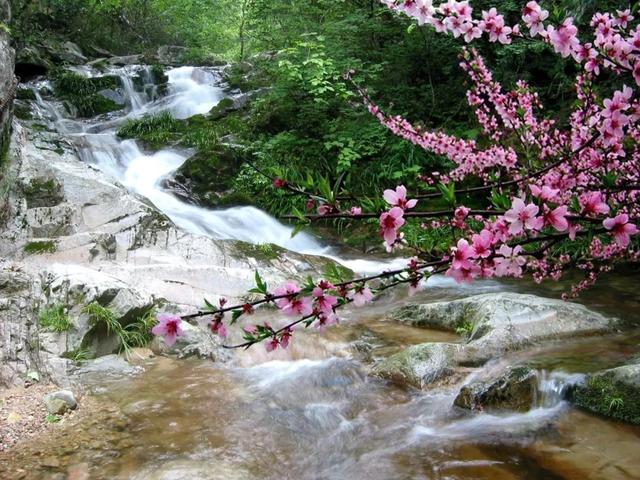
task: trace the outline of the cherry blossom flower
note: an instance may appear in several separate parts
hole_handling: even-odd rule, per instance
[[[569,214],[567,206],[559,206],[552,210],[545,206],[544,219],[545,223],[551,226],[561,233],[569,229],[569,223],[566,217]]]
[[[473,248],[476,256],[482,258],[488,258],[491,253],[491,249],[493,242],[493,234],[489,231],[484,229],[478,234],[474,234],[472,237]]]
[[[499,277],[508,276],[513,276],[518,277],[522,275],[522,266],[526,264],[526,259],[520,255],[524,249],[519,245],[511,249],[508,245],[504,244],[498,249],[497,253],[502,256],[494,258],[495,271],[495,275]]]
[[[406,197],[407,191],[405,185],[400,185],[395,190],[388,189],[383,192],[383,197],[387,203],[393,206],[398,207],[402,209],[410,209],[416,206],[417,200],[413,199],[408,201]]]
[[[277,349],[280,344],[280,343],[276,337],[274,336],[266,342],[265,347],[267,352],[271,352]]]
[[[574,26],[572,17],[568,17],[564,21],[557,29],[551,25],[547,29],[548,39],[556,51],[563,57],[567,57],[576,51],[579,45],[579,41],[577,37],[577,27]]]
[[[362,214],[362,208],[360,207],[352,207],[350,210],[350,214],[354,216],[358,216]]]
[[[603,224],[606,229],[611,231],[617,244],[622,248],[626,248],[630,242],[630,236],[638,233],[638,229],[635,224],[629,223],[629,216],[623,213],[612,218],[608,218],[603,221]]]
[[[592,215],[605,214],[609,214],[610,208],[604,200],[601,192],[587,192],[582,194],[579,198],[579,202],[582,208],[582,213],[587,216]]]
[[[283,286],[279,287],[274,290],[274,295],[280,297],[280,296],[289,295],[289,297],[281,298],[276,299],[274,302],[278,308],[283,309],[289,305],[292,297],[296,294],[300,292],[300,288],[293,281],[289,281]]]
[[[315,287],[312,293],[315,298],[315,305],[317,310],[327,315],[333,314],[333,309],[338,302],[336,296],[326,295],[323,289],[319,287]]]
[[[467,240],[461,239],[457,242],[457,246],[451,248],[452,256],[452,267],[455,269],[467,268],[470,264],[469,259],[474,258],[476,254],[474,249],[468,244]]]
[[[397,206],[392,208],[387,212],[382,213],[380,217],[380,223],[381,233],[385,241],[389,246],[393,245],[398,237],[397,230],[404,225],[405,221],[403,217],[405,211],[400,207]]]
[[[522,17],[526,25],[530,30],[530,35],[533,37],[544,32],[544,27],[543,22],[548,18],[549,14],[548,10],[544,10],[534,1],[529,1],[524,8]]]
[[[519,198],[515,198],[512,203],[512,208],[505,213],[504,218],[510,223],[509,234],[516,235],[523,233],[525,229],[532,230],[539,230],[542,226],[544,220],[536,216],[539,211],[539,207],[532,203],[525,205],[524,201]]]
[[[444,274],[451,277],[458,283],[472,283],[474,279],[480,276],[482,271],[480,267],[476,264],[468,263],[467,265],[461,268],[450,267]]]
[[[162,336],[166,345],[170,347],[174,345],[177,337],[181,336],[184,333],[181,325],[182,319],[176,315],[163,314],[158,316],[158,324],[151,329],[152,333],[157,336]]]
[[[373,295],[371,291],[368,287],[364,286],[356,289],[348,293],[348,298],[352,300],[354,305],[358,307],[361,307],[373,300]]]

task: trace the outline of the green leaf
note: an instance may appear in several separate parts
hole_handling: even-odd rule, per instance
[[[232,316],[231,325],[235,324],[239,318],[244,314],[243,310],[233,310],[232,312]]]

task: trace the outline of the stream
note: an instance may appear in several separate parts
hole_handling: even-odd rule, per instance
[[[122,428],[105,413],[96,413],[96,420],[41,450],[63,458],[63,471],[85,471],[91,479],[173,480],[182,479],[498,479],[640,479],[639,459],[640,429],[606,420],[573,409],[563,399],[563,391],[587,372],[619,365],[640,352],[640,333],[579,339],[546,345],[503,356],[455,381],[422,392],[406,390],[366,375],[369,365],[410,345],[427,342],[462,342],[456,334],[394,324],[385,320],[385,313],[407,301],[404,291],[386,295],[365,311],[347,310],[344,323],[325,332],[300,332],[288,350],[268,355],[261,346],[238,353],[230,364],[221,365],[195,359],[181,360],[160,357],[145,361],[145,374],[92,386],[92,391],[104,405],[116,405],[126,417],[127,428]],[[110,115],[101,120],[79,121],[66,118],[60,104],[39,99],[40,116],[48,118],[76,145],[84,161],[90,162],[157,206],[179,227],[190,232],[214,238],[273,243],[297,252],[330,257],[361,273],[381,271],[393,263],[343,257],[333,248],[305,232],[291,238],[291,228],[252,206],[213,211],[184,202],[161,188],[162,179],[184,162],[190,153],[173,149],[147,154],[132,140],[120,141],[114,133],[124,120],[167,110],[179,119],[207,112],[226,95],[218,70],[183,67],[169,70],[169,95],[153,102],[136,89],[130,78],[144,67],[125,67],[108,72],[122,77],[128,104],[126,115]],[[538,395],[529,413],[470,413],[452,406],[460,387],[479,373],[505,365],[529,364],[538,369]],[[513,290],[557,298],[559,286],[481,282],[471,287],[460,287],[443,278],[433,278],[414,300],[424,302],[453,299],[477,293]],[[637,288],[623,276],[617,276],[589,291],[581,301],[597,311],[638,318]],[[56,478],[34,458],[22,466],[40,478]],[[355,346],[364,339],[371,348],[365,357]],[[274,312],[260,312],[258,321],[271,318]]]

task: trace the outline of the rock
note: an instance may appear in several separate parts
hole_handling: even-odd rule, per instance
[[[384,360],[373,368],[372,374],[403,386],[407,385],[417,388],[421,388],[443,377],[452,373],[455,366],[455,357],[461,345],[446,343],[425,343],[412,346]]]
[[[63,390],[47,394],[44,398],[44,403],[48,413],[56,415],[61,415],[65,413],[69,410],[73,410],[78,407],[76,400],[72,391],[68,390]]]
[[[125,357],[127,361],[132,365],[138,365],[142,364],[155,356],[154,352],[149,348],[135,347],[125,353]]]
[[[113,354],[104,356],[91,361],[83,362],[82,365],[75,367],[72,372],[72,376],[78,379],[82,384],[95,385],[99,385],[105,381],[138,374],[143,372],[143,367],[130,365],[125,359],[117,355]]]
[[[118,66],[134,65],[138,65],[144,63],[144,56],[140,54],[136,55],[118,56],[111,57],[106,60],[108,64]]]
[[[176,355],[180,358],[186,358],[194,356],[203,359],[209,359],[219,361],[224,361],[230,359],[230,352],[221,348],[221,343],[220,338],[216,335],[212,335],[205,326],[195,326],[183,321],[183,335],[177,337],[175,344],[170,347],[166,345],[162,339],[157,337],[152,341],[151,348],[154,353]]]
[[[581,305],[565,301],[515,293],[502,292],[474,296],[458,300],[428,304],[405,306],[391,315],[392,319],[416,326],[454,331],[462,329],[472,334],[460,355],[460,363],[475,365],[483,363],[508,351],[518,350],[544,340],[558,340],[614,331],[618,323],[617,319],[608,318]]]
[[[40,464],[45,467],[50,468],[59,468],[61,465],[60,459],[54,456],[49,456],[44,458],[43,458]]]
[[[6,421],[10,424],[16,424],[21,422],[23,417],[19,414],[15,412],[11,412],[6,416]]]
[[[186,55],[188,51],[187,47],[177,46],[166,46],[166,45],[158,48],[156,56],[158,63],[165,65],[178,66],[182,64]]]
[[[463,386],[454,401],[454,405],[470,410],[499,409],[527,412],[535,404],[537,395],[538,379],[537,372],[526,367],[510,368],[496,379],[484,381],[477,381]]]
[[[79,46],[72,42],[68,41],[63,43],[58,51],[54,52],[53,56],[58,58],[64,62],[75,65],[83,64],[87,61],[87,57],[84,56]]]
[[[122,106],[126,105],[126,100],[122,93],[112,89],[99,90],[98,94],[117,104]]]
[[[587,376],[584,383],[576,385],[569,391],[569,399],[576,406],[597,414],[634,424],[640,424],[640,362],[607,370]]]

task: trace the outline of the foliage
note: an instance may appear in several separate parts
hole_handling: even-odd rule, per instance
[[[39,313],[39,323],[41,327],[59,333],[67,331],[71,329],[73,325],[67,313],[64,305],[58,304],[54,305],[50,305]]]
[[[91,326],[102,325],[106,327],[108,333],[113,333],[119,338],[122,351],[128,351],[132,348],[145,346],[151,341],[152,337],[150,332],[156,321],[155,314],[153,310],[148,311],[130,323],[124,326],[119,321],[115,312],[109,308],[103,306],[96,302],[92,302],[84,307],[82,311],[90,316],[90,322]]]
[[[49,424],[53,424],[58,422],[62,419],[61,418],[59,415],[51,414],[47,414],[45,417],[45,423]]]

